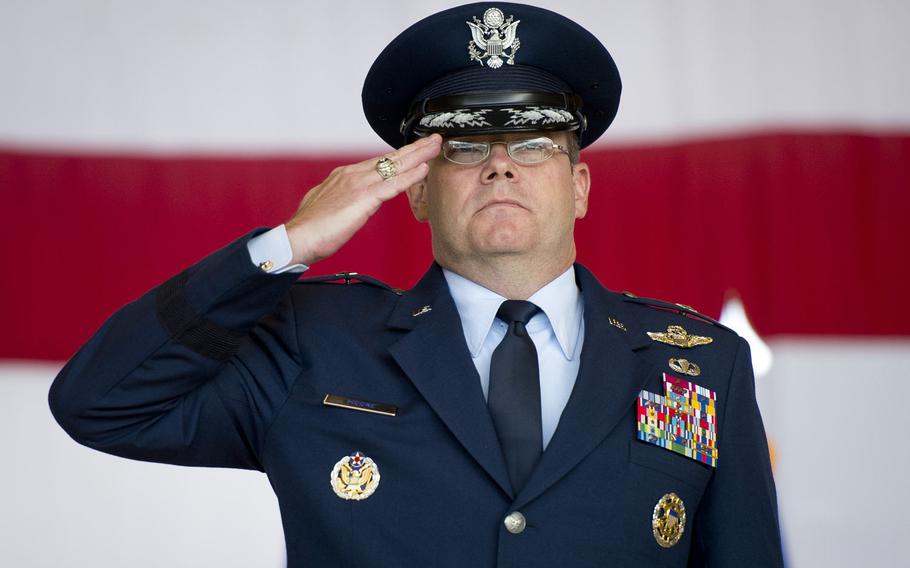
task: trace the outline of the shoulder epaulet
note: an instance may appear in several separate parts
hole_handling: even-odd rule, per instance
[[[341,272],[335,274],[298,279],[298,284],[317,283],[324,283],[326,282],[344,284],[348,284],[361,283],[377,287],[394,293],[397,295],[401,295],[405,292],[401,289],[392,287],[385,283],[375,278],[355,272]]]
[[[684,304],[669,302],[657,299],[640,297],[628,291],[622,291],[625,301],[639,304],[656,309],[669,311],[719,327],[735,333],[732,329],[722,324],[718,321],[699,312],[690,306]]]

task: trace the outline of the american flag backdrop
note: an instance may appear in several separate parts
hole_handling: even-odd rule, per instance
[[[361,112],[361,83],[375,56],[401,29],[453,3],[438,0],[328,3],[277,0],[176,2],[32,0],[0,2],[0,255],[0,448],[0,566],[282,566],[283,543],[277,505],[264,476],[247,472],[187,469],[129,462],[78,447],[53,422],[44,399],[55,372],[114,310],[203,256],[255,227],[279,224],[290,216],[304,193],[337,166],[387,152]],[[730,298],[740,298],[753,327],[774,356],[756,384],[774,455],[786,555],[791,566],[897,565],[910,491],[902,476],[910,464],[900,440],[910,362],[910,167],[910,4],[902,0],[561,1],[535,3],[572,17],[599,37],[615,57],[625,84],[619,114],[603,139],[581,154],[593,169],[591,209],[577,227],[579,258],[610,288],[687,304],[715,318]],[[397,287],[411,286],[431,261],[427,226],[414,222],[403,196],[387,204],[341,253],[312,267],[311,275],[351,270],[376,276]]]

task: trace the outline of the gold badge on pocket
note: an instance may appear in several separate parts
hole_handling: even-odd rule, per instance
[[[377,490],[380,480],[378,465],[372,459],[358,451],[353,454],[344,457],[336,463],[331,473],[330,480],[333,491],[339,497],[346,500],[362,500],[371,496]]]
[[[673,492],[663,495],[654,508],[652,518],[652,529],[654,537],[659,545],[664,548],[668,548],[678,543],[684,532],[686,520],[685,508],[682,499]]]

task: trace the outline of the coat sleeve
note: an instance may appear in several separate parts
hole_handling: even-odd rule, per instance
[[[718,426],[718,464],[695,516],[692,548],[689,565],[693,567],[719,568],[741,566],[783,567],[776,493],[765,432],[755,396],[754,378],[748,342],[740,338],[727,393],[728,399]]]
[[[263,470],[259,452],[272,420],[282,406],[300,369],[290,289],[300,274],[269,275],[251,263],[246,243],[258,230],[221,249],[116,312],[64,367],[50,388],[49,401],[53,415],[66,432],[79,443],[107,453],[135,459],[185,465],[232,467]]]

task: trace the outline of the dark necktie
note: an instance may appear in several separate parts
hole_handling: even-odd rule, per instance
[[[518,493],[524,485],[542,453],[542,435],[539,373],[536,349],[525,327],[527,323],[540,309],[528,301],[506,300],[497,312],[497,317],[509,325],[506,335],[494,351],[491,360],[488,405],[503,451],[513,488]]]

